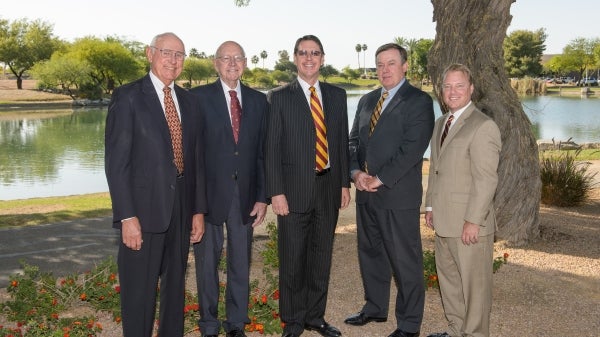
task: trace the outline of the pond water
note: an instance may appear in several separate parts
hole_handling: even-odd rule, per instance
[[[12,118],[5,117],[7,111],[0,111],[0,200],[6,200],[103,192],[108,190],[104,172],[104,130],[107,108],[80,108],[72,110],[21,111]],[[534,134],[539,139],[567,140],[571,136],[576,143],[600,142],[600,100],[593,98],[545,96],[522,98],[525,111],[531,120]],[[367,91],[348,91],[349,124],[351,126],[358,101]],[[439,105],[434,103],[436,117],[441,115]]]

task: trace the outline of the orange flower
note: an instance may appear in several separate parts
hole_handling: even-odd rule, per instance
[[[116,285],[114,289],[115,289],[116,293],[120,293],[120,286],[118,285]]]
[[[116,279],[116,275],[113,273],[111,273],[110,277],[109,275],[109,280],[112,281],[114,281]]]
[[[509,254],[508,253],[504,253],[503,258],[506,260],[509,256]]]
[[[279,290],[277,289],[276,289],[273,294],[272,298],[275,300],[278,300],[280,296]]]
[[[80,298],[80,300],[85,301],[87,299],[87,295],[84,293],[83,293],[79,296]]]
[[[14,280],[11,281],[11,286],[14,288],[18,287],[18,281]]]
[[[59,317],[60,316],[56,313],[52,313],[51,316],[53,319],[58,319]]]
[[[114,318],[114,321],[118,323],[122,322],[121,321],[121,317],[119,316],[118,316]]]
[[[262,296],[261,300],[263,304],[266,304],[268,300],[268,299],[266,295],[262,295]]]

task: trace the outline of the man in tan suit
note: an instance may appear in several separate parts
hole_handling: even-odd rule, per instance
[[[427,337],[462,336],[489,337],[489,320],[492,298],[492,274],[494,234],[496,227],[493,201],[498,180],[497,169],[501,147],[500,131],[494,121],[475,107],[470,98],[474,90],[470,70],[464,65],[452,64],[443,72],[442,99],[450,111],[436,121],[431,142],[431,157],[428,186],[426,197],[425,224],[436,231],[436,265],[445,315],[449,322],[449,332],[431,334]]]

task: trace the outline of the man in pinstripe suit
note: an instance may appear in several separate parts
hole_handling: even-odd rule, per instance
[[[346,94],[343,89],[318,81],[320,68],[324,62],[324,52],[322,44],[316,36],[306,35],[297,40],[294,49],[294,62],[298,69],[298,78],[287,85],[273,90],[268,95],[270,107],[267,119],[266,164],[266,176],[267,196],[271,198],[272,208],[278,219],[278,235],[280,290],[280,316],[285,325],[283,337],[299,337],[305,329],[315,331],[326,337],[341,337],[341,332],[324,320],[331,263],[334,234],[340,208],[346,208],[350,201],[348,169],[348,128]],[[325,160],[320,164],[316,159],[317,128],[311,113],[311,104],[321,107],[324,114],[326,149]],[[316,92],[318,103],[311,102],[311,91]]]

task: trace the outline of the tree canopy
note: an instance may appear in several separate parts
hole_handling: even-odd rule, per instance
[[[24,19],[11,22],[5,20],[0,20],[0,62],[6,64],[12,73],[17,79],[17,88],[22,90],[22,80],[23,75],[27,70],[31,69],[36,62],[48,60],[54,52],[62,47],[63,42],[53,36],[53,25],[40,20],[30,21]]]
[[[521,77],[526,76],[537,77],[542,71],[541,58],[545,50],[545,41],[547,36],[544,29],[542,28],[536,31],[517,30],[508,35],[504,41],[503,46],[505,66],[506,70],[511,77]]]

